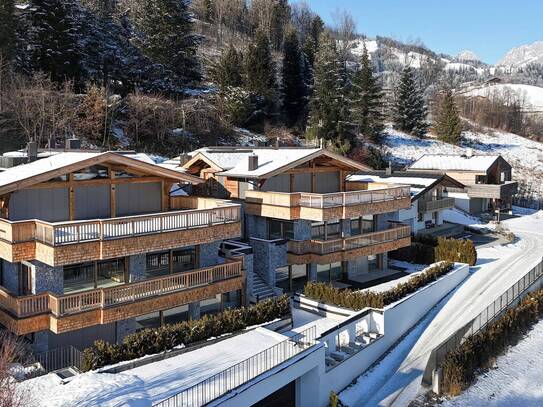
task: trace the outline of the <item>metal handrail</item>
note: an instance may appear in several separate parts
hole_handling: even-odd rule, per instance
[[[186,406],[197,407],[205,405],[277,366],[315,345],[317,337],[316,325],[305,330],[256,354],[172,396],[153,405],[155,407],[173,407]]]

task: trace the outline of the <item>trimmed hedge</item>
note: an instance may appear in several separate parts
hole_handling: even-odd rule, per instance
[[[437,246],[435,249],[435,261],[447,261],[465,263],[469,264],[470,266],[474,266],[477,261],[477,252],[472,241],[467,239],[450,239],[439,237]]]
[[[341,290],[330,285],[332,284],[311,282],[304,287],[304,295],[311,299],[330,304],[357,311],[367,307],[380,308],[397,301],[436,280],[453,269],[454,264],[450,262],[441,262],[427,268],[424,272],[412,277],[408,281],[399,284],[395,287],[389,290],[383,292],[377,293],[370,291],[365,291]]]
[[[265,300],[251,307],[226,310],[218,314],[210,316],[206,315],[198,320],[184,321],[179,323],[166,325],[155,329],[149,328],[127,336],[121,344],[111,344],[101,340],[95,341],[93,346],[84,350],[83,359],[83,370],[88,371],[112,364],[166,351],[181,345],[187,345],[225,334],[239,331],[251,326],[265,323],[290,314],[290,300],[286,295],[278,298]]]
[[[479,370],[492,367],[496,357],[504,352],[510,346],[516,344],[529,329],[543,317],[543,289],[529,294],[516,307],[511,309],[481,332],[468,338],[457,348],[447,353],[442,367],[443,371],[441,386],[443,393],[454,396],[459,394],[473,383]]]

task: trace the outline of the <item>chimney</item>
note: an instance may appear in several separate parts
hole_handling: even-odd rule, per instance
[[[38,146],[37,142],[33,141],[31,141],[27,143],[27,152],[28,162],[32,162],[38,159]]]
[[[77,150],[81,149],[81,143],[80,139],[74,138],[70,138],[66,140],[66,150]]]
[[[179,159],[180,160],[179,165],[182,166],[190,160],[190,156],[185,152],[184,152],[180,154]]]
[[[280,145],[280,141],[278,137],[275,140],[275,149],[279,149]]]
[[[469,158],[473,157],[473,152],[472,148],[467,148],[466,151],[466,157]]]
[[[258,167],[258,156],[255,154],[253,153],[248,156],[248,169],[249,171],[253,171],[257,169]]]
[[[391,161],[389,161],[388,164],[388,166],[385,171],[386,175],[392,175],[393,171],[391,163]]]

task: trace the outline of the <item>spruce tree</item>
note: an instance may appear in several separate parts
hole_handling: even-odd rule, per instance
[[[264,97],[267,102],[274,102],[276,96],[277,88],[275,73],[275,67],[272,58],[269,41],[266,35],[260,30],[256,35],[255,42],[248,47],[245,64],[246,72],[246,86],[249,91]]]
[[[462,124],[454,99],[452,92],[447,89],[441,100],[434,129],[439,139],[452,144],[458,144],[461,140]]]
[[[223,91],[230,87],[241,87],[243,84],[243,77],[241,68],[243,65],[243,57],[242,53],[236,50],[233,45],[230,45],[227,51],[223,53],[219,61],[212,69],[212,76],[219,86],[220,90]]]
[[[320,39],[320,46],[316,56],[314,71],[314,80],[313,91],[310,101],[309,121],[306,135],[310,138],[323,138],[330,141],[339,150],[345,152],[354,146],[354,138],[350,130],[348,106],[345,96],[345,90],[341,64],[339,60],[335,42],[329,34],[323,34]]]
[[[399,86],[396,90],[396,99],[394,113],[394,117],[395,127],[400,130],[419,137],[424,137],[428,129],[428,125],[426,120],[427,110],[423,94],[416,82],[414,72],[408,65],[403,70]]]
[[[41,71],[49,74],[52,80],[59,83],[69,79],[74,81],[77,89],[82,86],[82,62],[83,54],[80,46],[79,25],[76,4],[70,0],[33,0],[31,10],[26,16],[24,35],[26,43],[24,60],[28,71]]]
[[[0,3],[0,63],[6,60],[12,60],[15,55],[15,28],[16,26],[14,16],[14,0],[2,0]]]
[[[306,91],[304,77],[304,64],[303,57],[299,45],[298,36],[295,30],[292,29],[287,32],[284,43],[283,50],[282,78],[283,106],[287,123],[290,126],[294,125],[302,113],[305,100]]]
[[[383,120],[382,109],[383,105],[382,98],[382,90],[373,73],[372,65],[365,44],[364,45],[359,70],[355,72],[352,78],[350,103],[352,107],[351,112],[353,123],[359,133],[365,136],[375,143],[379,142],[380,136],[383,129]]]
[[[192,16],[188,9],[187,1],[173,0],[144,0],[135,20],[136,27],[139,32],[137,42],[145,54],[155,62],[163,65],[175,73],[178,78],[188,82],[201,79],[200,65],[197,56],[198,38],[193,32]]]

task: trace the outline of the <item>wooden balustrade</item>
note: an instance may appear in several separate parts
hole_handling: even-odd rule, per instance
[[[193,288],[231,278],[242,276],[242,261],[237,260],[207,268],[190,271],[112,287],[96,289],[73,294],[61,295],[50,293],[20,297],[16,297],[8,291],[0,287],[0,306],[18,317],[26,317],[51,311],[56,316],[63,316],[100,308],[133,302],[152,297],[164,295],[174,292]]]
[[[422,200],[420,202],[420,210],[427,211],[427,212],[440,210],[454,207],[455,199],[451,197],[447,197],[443,198],[438,198],[426,201]]]
[[[321,255],[325,254],[371,246],[404,238],[409,237],[411,233],[411,228],[406,225],[394,225],[392,228],[385,230],[339,239],[325,241],[315,240],[308,240],[302,241],[290,240],[288,243],[288,251],[294,254],[300,255],[312,253]]]
[[[85,221],[60,222],[52,223],[38,220],[15,222],[0,220],[0,238],[13,243],[36,240],[55,246],[58,245],[71,244],[96,240],[111,239],[130,237],[148,234],[159,233],[203,227],[240,221],[240,206],[234,204],[207,209],[183,210],[147,215],[143,215]]]

